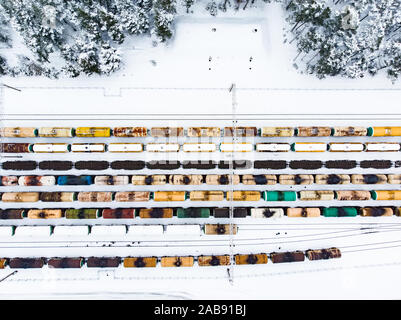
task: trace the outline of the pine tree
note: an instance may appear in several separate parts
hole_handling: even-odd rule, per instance
[[[48,67],[39,62],[33,60],[28,57],[21,55],[17,57],[20,61],[18,66],[13,68],[12,70],[12,74],[14,75],[35,76],[44,76],[50,78],[57,78],[59,74],[59,72],[53,68],[52,67]]]
[[[99,56],[100,70],[103,74],[109,74],[116,71],[116,70],[120,69],[121,65],[121,54],[119,50],[110,46],[109,44],[104,44],[101,48]]]
[[[116,10],[119,18],[119,22],[124,30],[129,34],[143,34],[148,32],[150,27],[150,12],[152,8],[152,3],[148,0],[140,0],[136,1],[128,0],[117,0],[115,6],[116,4]]]
[[[55,49],[64,41],[63,26],[57,21],[57,7],[61,5],[60,0],[49,1],[41,0],[3,0],[2,5],[4,11],[11,20],[15,28],[24,39],[26,44],[32,51],[40,63],[49,63],[49,55],[58,49]],[[53,20],[49,24],[49,19]]]
[[[401,2],[397,0],[374,0],[344,1],[333,4],[328,1],[316,0],[303,1],[299,0],[292,0],[285,5],[289,13],[287,20],[290,25],[289,33],[294,34],[297,42],[298,54],[295,60],[301,57],[307,71],[320,77],[341,75],[352,78],[358,78],[369,74],[373,75],[386,68],[390,76],[397,73],[397,55],[393,53],[394,43],[399,43],[401,36]]]
[[[388,76],[394,81],[398,79],[401,75],[401,38],[399,38],[397,43],[393,43],[387,50],[388,58],[389,56],[387,63],[388,67],[387,72]]]
[[[2,75],[3,76],[8,74],[9,72],[9,70],[6,59],[1,54],[0,57],[0,75]]]
[[[78,48],[75,48],[78,50],[77,63],[79,67],[82,72],[88,75],[97,74],[101,73],[99,60],[98,57],[98,50],[96,46],[93,42],[87,41],[89,42],[82,42],[84,41],[78,43]]]
[[[160,42],[164,42],[169,39],[173,36],[173,23],[176,12],[176,4],[175,0],[155,0],[153,4],[153,25],[151,30],[151,34],[155,36]]]
[[[196,0],[182,0],[183,7],[184,6],[186,9],[186,13],[190,13],[190,9],[193,5],[195,1]]]
[[[217,16],[218,12],[218,7],[215,1],[213,0],[209,2],[208,3],[205,9],[213,16]],[[225,11],[226,9],[224,3],[220,10]]]
[[[9,47],[11,46],[10,29],[9,25],[10,23],[9,19],[5,16],[4,11],[3,13],[0,9],[0,47]]]

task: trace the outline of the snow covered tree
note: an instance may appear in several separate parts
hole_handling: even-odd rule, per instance
[[[4,53],[0,58],[0,74],[48,75],[53,77],[58,75],[60,71],[71,78],[83,74],[109,74],[120,68],[122,64],[119,46],[131,35],[150,35],[159,42],[167,42],[174,34],[174,20],[178,14],[189,13],[196,0],[0,0],[0,46],[5,47],[12,45],[9,29],[12,28],[19,34],[30,51],[29,57],[19,53],[19,61],[27,66],[12,67],[8,66]],[[215,17],[219,11],[246,9],[263,3],[282,2],[288,24],[286,35],[289,43],[295,45],[298,51],[293,62],[299,69],[316,75],[321,78],[328,76],[339,76],[358,78],[369,74],[386,73],[394,81],[400,78],[401,9],[401,0],[209,0],[204,2],[206,10]]]
[[[292,15],[290,15],[289,20],[293,24],[292,31],[293,31],[301,27],[305,24],[310,23],[313,25],[321,25],[330,17],[331,9],[325,5],[324,1],[318,0],[294,0],[287,6],[287,10],[292,11]]]
[[[49,67],[28,57],[19,54],[18,58],[20,61],[17,67],[10,68],[10,73],[15,76],[15,75],[34,76],[44,76],[50,78],[58,78],[59,72],[55,68]]]
[[[205,10],[209,12],[211,16],[217,16],[219,11],[225,12],[231,8],[232,9],[236,10],[236,11],[240,9],[245,10],[252,7],[257,7],[259,3],[283,2],[280,0],[226,0],[212,0],[207,2],[206,3]],[[185,1],[189,1],[193,2],[190,0],[182,0]]]
[[[116,0],[116,9],[118,13],[120,23],[124,31],[125,30],[130,34],[135,34],[133,35],[148,33],[150,26],[150,21],[152,5],[152,0],[139,0],[135,1],[131,0]]]
[[[393,80],[398,80],[401,75],[401,41],[398,41],[398,43],[394,43],[388,48],[386,48],[388,59],[386,62],[385,66],[388,66],[387,71],[388,76]]]
[[[15,28],[25,40],[26,45],[30,48],[37,58],[40,63],[49,63],[49,55],[55,51],[59,44],[63,42],[64,37],[63,32],[63,26],[57,21],[57,7],[62,6],[61,0],[34,0],[30,1],[26,0],[4,0],[1,4],[5,12],[10,19]]]
[[[207,3],[206,10],[213,16],[217,16],[218,12],[218,7],[215,1],[213,0]],[[224,6],[220,8],[224,11],[226,10]]]
[[[11,46],[10,29],[9,25],[10,21],[9,20],[0,9],[0,47],[9,47]]]
[[[101,73],[99,60],[98,57],[98,50],[96,46],[95,46],[93,42],[78,42],[76,49],[78,52],[77,61],[80,71],[81,71],[88,75],[97,74]]]
[[[182,4],[186,9],[186,13],[190,13],[190,9],[193,5],[195,2],[195,0],[182,0]]]
[[[341,27],[345,30],[350,29],[354,30],[357,29],[360,22],[359,18],[359,14],[355,7],[354,7],[350,5],[346,5],[343,10],[342,13]]]
[[[103,74],[109,74],[121,68],[121,54],[119,50],[110,46],[109,44],[105,44],[101,47],[99,56],[100,70]]]
[[[173,36],[173,22],[175,17],[176,11],[176,0],[155,0],[153,3],[153,26],[151,30],[151,34],[155,36],[160,42],[164,42],[169,39]]]
[[[77,52],[78,50],[75,46],[67,44],[61,48],[61,54],[63,58],[66,63],[65,64],[62,68],[62,72],[69,77],[76,77],[80,75],[81,71],[79,67],[77,62],[78,60],[78,56]]]
[[[393,79],[397,73],[397,63],[396,44],[400,43],[401,33],[401,2],[397,0],[371,0],[349,1],[310,0],[306,1],[300,0],[292,0],[285,4],[289,13],[287,20],[290,26],[288,32],[293,34],[297,42],[298,54],[295,59],[301,61],[307,71],[321,77],[339,75],[352,78],[358,78],[369,74],[373,75],[386,68],[388,73]]]
[[[124,42],[125,38],[125,34],[123,33],[123,29],[119,22],[118,21],[118,17],[102,8],[101,7],[98,11],[98,16],[100,20],[100,30],[101,30],[108,33],[109,38],[116,42],[120,44]]]
[[[9,24],[8,26],[9,20],[0,10],[0,49],[3,48],[10,47],[11,45],[11,39],[9,33]],[[6,58],[4,56],[0,55],[0,75],[5,75],[10,72],[9,71]]]
[[[9,73],[9,70],[6,59],[2,56],[0,54],[0,75],[4,76],[5,75]]]
[[[62,49],[62,55],[66,62],[66,64],[62,69],[64,73],[70,77],[76,77],[83,73],[87,75],[97,74],[101,73],[100,67],[99,56],[99,51],[96,43],[88,39],[88,35],[75,40],[77,41],[72,45],[65,45]]]

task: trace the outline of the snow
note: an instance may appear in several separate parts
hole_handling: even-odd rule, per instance
[[[163,233],[163,226],[161,225],[130,225],[128,229],[128,235],[139,236],[147,236],[162,235]]]
[[[33,226],[35,227],[29,226],[20,226],[15,229],[15,236],[18,237],[45,237],[50,236],[50,227],[48,226]]]
[[[176,235],[200,235],[201,233],[201,231],[199,225],[167,225],[166,232],[167,234]]]
[[[80,77],[76,79],[12,78],[4,77],[1,81],[22,91],[2,87],[1,106],[3,111],[2,126],[78,126],[83,125],[104,126],[232,126],[232,94],[228,90],[232,83],[236,84],[237,115],[238,125],[256,126],[339,125],[398,125],[400,118],[401,83],[392,84],[383,74],[374,77],[355,80],[339,78],[321,80],[297,72],[293,67],[294,48],[283,42],[283,12],[278,4],[269,4],[263,11],[254,9],[218,15],[215,19],[203,13],[177,19],[175,38],[166,46],[153,47],[150,39],[137,37],[134,41],[125,43],[121,53],[125,67],[109,77]],[[1,299],[37,297],[46,298],[142,298],[193,299],[400,299],[401,247],[383,248],[399,245],[400,238],[399,217],[326,219],[284,218],[280,219],[234,219],[239,226],[235,253],[301,250],[336,246],[343,247],[365,244],[381,250],[344,252],[342,259],[305,262],[234,267],[234,285],[229,285],[226,267],[165,268],[100,270],[84,267],[80,270],[57,270],[45,268],[38,270],[23,270],[2,282]],[[105,256],[226,254],[228,249],[228,237],[199,235],[196,231],[198,219],[141,219],[129,221],[128,233],[122,232],[126,221],[115,222],[98,219],[89,236],[77,230],[72,238],[65,235],[66,221],[24,220],[15,222],[17,235],[2,237],[2,254],[9,256]],[[279,159],[399,159],[398,153],[340,154],[262,154],[253,152],[235,157],[252,160],[270,158]],[[23,159],[76,159],[77,155],[26,154]],[[102,186],[101,191],[151,190],[151,186]],[[112,203],[110,207],[168,206],[172,203]],[[377,203],[353,201],[344,202],[314,203],[320,205],[369,206]],[[398,137],[368,138],[348,138],[346,142],[367,141],[398,141]],[[165,154],[129,154],[130,159],[165,159]],[[195,159],[207,156],[178,152],[169,159]],[[68,229],[83,227],[94,222],[68,220]],[[245,139],[251,143],[276,141],[286,142],[286,138],[264,139]],[[400,173],[400,169],[372,170],[363,171],[369,173]],[[15,191],[42,191],[50,188],[13,187]],[[102,159],[124,159],[126,155],[103,154]],[[141,143],[166,141],[149,137],[134,140]],[[100,142],[98,138],[74,138],[74,142]],[[75,186],[54,186],[52,190],[73,191]],[[241,186],[240,190],[263,190],[264,186]],[[0,221],[1,234],[8,234],[7,221]],[[82,186],[82,191],[100,191],[99,186]],[[216,161],[230,158],[215,152],[211,157]],[[162,174],[168,172],[144,170],[140,174]],[[297,201],[290,206],[309,206],[310,202]],[[401,206],[399,201],[387,201],[381,205]],[[100,159],[98,154],[84,154],[85,159]],[[19,248],[18,241],[29,243],[29,248]],[[10,269],[0,270],[0,278],[10,273]],[[68,174],[87,174],[91,172],[74,170]],[[86,203],[87,207],[104,207],[98,203]],[[284,169],[271,174],[289,174],[290,170]],[[319,169],[311,174],[328,173],[328,169]],[[262,173],[245,169],[238,174]],[[187,190],[188,186],[174,186],[173,190]],[[275,190],[286,190],[288,186],[276,185]],[[396,188],[389,185],[379,185],[377,189]],[[55,227],[55,234],[50,235],[49,223]],[[177,238],[186,240],[187,247],[177,242]],[[291,190],[301,191],[304,186],[293,186]],[[360,227],[369,227],[373,233],[364,232]],[[321,190],[334,188],[329,186],[313,187]],[[372,189],[371,186],[361,185],[360,190]],[[171,190],[171,186],[161,186],[159,190]],[[51,138],[40,139],[44,142],[56,142]],[[229,202],[224,201],[215,205],[229,206]],[[274,207],[283,206],[279,202],[268,204]],[[71,207],[69,203],[60,203],[59,207]],[[36,203],[27,203],[26,207],[37,207]],[[267,206],[261,200],[254,206]],[[213,190],[223,190],[222,186],[213,186]],[[321,138],[321,143],[335,138]],[[336,186],[340,191],[350,186]],[[117,174],[139,174],[125,171]],[[100,174],[112,174],[110,169]],[[206,191],[211,186],[199,186]],[[207,173],[219,174],[217,169]],[[205,203],[192,203],[194,207]],[[51,171],[42,174],[55,174]]]
[[[58,237],[56,236],[67,237],[71,237],[84,236],[88,235],[89,230],[87,226],[56,226],[53,231],[53,236]]]
[[[1,226],[3,227],[0,227],[0,237],[8,237],[12,236],[12,227],[5,226]]]

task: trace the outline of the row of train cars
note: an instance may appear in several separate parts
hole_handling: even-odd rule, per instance
[[[145,146],[141,143],[72,143],[74,144],[63,143],[0,143],[0,153],[67,153],[71,152],[76,153],[102,153],[106,152],[119,153],[158,152],[179,152],[182,147],[182,151],[187,153],[196,152],[217,152],[217,145],[213,143],[184,143],[182,146],[177,143],[149,143]],[[246,142],[236,143],[230,143],[224,142],[219,145],[219,152],[251,152],[255,150],[257,152],[288,152],[292,151],[297,152],[362,152],[399,152],[401,149],[401,144],[397,142],[368,142],[364,143],[354,142],[325,143],[321,142],[298,142],[290,144],[288,143],[258,143],[254,145]]]
[[[337,247],[321,249],[311,249],[304,251],[279,252],[250,254],[237,254],[233,256],[233,262],[229,255],[214,255],[186,256],[140,257],[92,257],[84,258],[80,257],[74,258],[0,258],[0,269],[7,267],[14,269],[20,269],[41,268],[46,265],[51,268],[82,268],[85,263],[87,268],[114,268],[119,267],[122,263],[125,268],[131,268],[156,267],[160,261],[160,267],[193,267],[195,261],[200,266],[226,266],[231,264],[240,265],[267,264],[269,259],[273,263],[299,262],[304,261],[306,256],[310,261],[340,258],[342,253]]]
[[[224,207],[219,208],[215,207],[195,207],[183,208],[180,207],[176,208],[116,208],[118,209],[104,208],[60,209],[0,209],[0,219],[5,220],[22,219],[26,218],[31,219],[58,219],[62,218],[71,219],[97,219],[101,217],[104,219],[133,219],[137,217],[144,219],[173,218],[208,218],[213,217],[217,219],[230,217],[230,208]],[[399,207],[290,207],[286,208],[280,207],[276,208],[268,207],[252,208],[254,207],[234,207],[231,214],[233,218],[245,218],[249,216],[253,218],[269,218],[294,217],[298,218],[305,217],[354,217],[359,215],[363,217],[401,216],[401,212]],[[205,229],[205,234],[226,234],[227,229],[223,227],[215,229]]]
[[[238,190],[232,191],[206,190],[199,190],[195,191],[120,191],[116,192],[108,191],[91,191],[69,192],[3,192],[1,195],[1,202],[5,203],[40,202],[102,202],[146,202],[152,200],[156,202],[171,202],[200,201],[207,202],[212,201],[217,202],[226,200],[229,201],[238,201],[251,202],[263,200],[267,202],[315,201],[368,201],[366,200],[388,201],[401,200],[401,190],[313,190],[291,191],[244,191]]]
[[[401,207],[351,207],[280,207],[276,208],[236,207],[231,211],[228,207],[120,208],[42,209],[0,209],[0,219],[100,219],[169,218],[245,218],[310,217],[401,216]],[[4,128],[0,129],[0,137],[16,138],[55,137],[65,138],[76,137],[281,137],[304,137],[401,136],[401,127],[261,127],[227,127],[223,128],[213,127],[153,127],[149,129],[142,127],[82,127],[74,128],[68,127],[30,128],[26,127]],[[395,190],[366,191],[362,190],[305,190],[301,191],[173,191],[81,192],[6,192],[1,194],[2,202],[64,202],[79,201],[83,202],[136,201],[220,201],[224,200],[251,201],[342,200],[401,200],[401,191]],[[279,183],[285,185],[328,184],[400,184],[401,174],[380,174],[272,175],[168,175],[102,176],[3,176],[0,183],[5,186],[92,185],[125,185],[131,183],[135,185],[198,185],[204,183],[214,185],[242,184],[247,185],[273,185]],[[270,260],[273,264],[278,263],[332,259],[341,257],[340,249],[333,247],[325,249],[312,249],[300,251],[226,255],[113,257],[0,258],[0,269],[39,268],[46,266],[50,268],[80,268],[85,266],[89,268],[141,267],[181,267],[204,266],[265,264]],[[313,170],[324,167],[334,169],[370,168],[383,169],[401,166],[401,161],[379,160],[332,160],[324,162],[319,160],[266,160],[261,161],[237,160],[231,164],[227,161],[213,162],[181,161],[76,161],[6,161],[2,163],[2,170],[46,170],[67,171],[72,169],[83,170],[141,170],[145,168],[158,170],[191,169],[283,169],[287,168]],[[148,143],[145,147],[140,143],[1,143],[0,149],[2,153],[61,152],[164,152],[202,152],[215,152],[218,145],[211,143]],[[219,150],[223,152],[240,151],[280,152],[293,151],[300,152],[347,151],[401,151],[400,144],[391,142],[343,143],[318,143],[296,142],[291,144],[285,143],[221,143]],[[237,226],[233,224],[212,224],[204,224],[202,229],[206,235],[225,235],[237,233]]]
[[[314,184],[323,185],[342,185],[353,184],[357,185],[366,184],[370,185],[381,184],[401,184],[401,174],[282,174],[278,175],[270,174],[250,175],[252,174],[238,175],[217,174],[203,175],[198,174],[180,175],[119,175],[115,176],[107,175],[63,175],[55,176],[49,175],[43,176],[37,175],[15,176],[1,176],[0,181],[0,186],[5,186],[9,187],[18,186],[52,186],[57,185],[61,186],[106,185],[127,185],[131,184],[136,186],[155,185],[200,185],[204,184],[211,185],[274,185],[278,184],[283,185],[310,185]]]
[[[253,127],[226,127],[222,130],[218,127],[191,127],[186,130],[181,127],[154,127],[149,130],[144,127],[120,127],[112,129],[105,127],[80,127],[76,128],[46,127],[39,128],[17,127],[2,127],[0,131],[0,136],[5,137],[103,137],[145,137],[149,134],[153,137],[177,137],[184,136],[184,132],[190,137],[219,137],[223,130],[225,137],[288,137],[292,136],[303,137],[346,136],[401,136],[401,127],[371,127],[367,128],[359,127],[300,127],[296,128],[274,127],[264,127],[260,129]],[[145,146],[141,143],[72,143],[1,143],[0,152],[5,153],[52,153],[85,152],[179,152],[181,148],[185,152],[214,152],[218,149],[216,143],[185,143],[181,146],[177,143],[149,143]],[[238,143],[223,142],[219,144],[219,151],[224,152],[250,152],[254,150],[258,152],[286,152],[290,151],[301,152],[323,152],[327,151],[334,152],[396,152],[401,150],[401,143],[391,142],[369,142],[365,143],[353,142],[338,142],[334,143],[312,142],[280,143],[258,143],[254,145],[246,142]]]
[[[14,160],[1,162],[1,169],[5,170],[26,171],[38,170],[68,171],[73,169],[80,170],[88,170],[101,171],[110,169],[117,170],[141,170],[145,169],[154,170],[174,170],[181,169],[212,170],[217,168],[223,170],[233,169],[238,170],[245,169],[261,169],[280,170],[288,168],[295,170],[299,169],[308,170],[315,170],[324,168],[331,169],[341,169],[348,170],[356,168],[369,169],[384,169],[397,168],[401,167],[401,161],[381,160],[363,160],[359,161],[353,160],[329,160],[325,161],[317,160],[257,160],[253,161],[249,160],[219,161],[187,160],[183,161],[175,160],[164,160],[160,161],[156,160],[149,161],[133,160],[99,161],[95,160],[87,161],[76,161],[48,160],[44,161],[24,160]]]
[[[162,127],[147,129],[143,127],[121,127],[112,129],[103,127],[53,128],[4,128],[0,129],[0,136],[7,137],[96,137],[109,137],[113,135],[117,137],[145,137],[148,133],[154,137],[175,137],[183,136],[185,131],[191,137],[211,137],[220,136],[221,132],[220,128],[212,127],[190,127],[186,131],[182,128]],[[72,143],[1,143],[0,152],[5,153],[56,153],[79,152],[144,152],[179,152],[181,148],[185,152],[214,152],[218,149],[216,143],[185,143],[181,146],[177,143],[149,143],[145,146],[141,143]],[[357,142],[337,143],[310,142],[282,143],[258,143],[254,145],[246,142],[236,143],[223,142],[219,146],[220,152],[250,152],[254,150],[261,152],[286,152],[290,151],[301,152],[323,152],[327,151],[334,152],[397,152],[401,150],[401,143],[391,142],[373,142],[361,143]],[[401,127],[371,127],[367,128],[357,127],[301,127],[295,128],[273,127],[264,127],[259,130],[255,127],[224,127],[224,136],[233,136],[246,137],[259,135],[263,137],[274,136],[284,137],[289,136],[309,137],[334,136],[401,136]]]
[[[149,129],[145,127],[117,127],[113,128],[105,127],[43,127],[39,128],[29,127],[4,127],[0,128],[0,137],[79,137],[145,137],[149,136],[156,137],[219,137],[223,136],[228,137],[294,137],[323,137],[332,136],[336,137],[357,136],[401,136],[401,127],[356,127],[352,126],[334,127],[317,126],[301,127],[264,127],[260,128],[254,127],[238,127],[191,127],[184,129],[184,127],[153,127]]]

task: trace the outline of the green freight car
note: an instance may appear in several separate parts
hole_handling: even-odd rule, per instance
[[[101,216],[100,215],[101,210],[99,209],[67,209],[65,212],[65,218],[68,219],[95,219]]]
[[[210,216],[210,209],[208,208],[178,208],[177,211],[177,217],[180,218],[209,218]]]
[[[295,191],[264,191],[263,194],[263,199],[266,201],[296,201],[297,196]]]
[[[358,211],[357,208],[351,207],[330,207],[328,208],[323,208],[323,216],[328,217],[354,217],[358,215]]]

